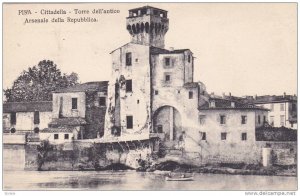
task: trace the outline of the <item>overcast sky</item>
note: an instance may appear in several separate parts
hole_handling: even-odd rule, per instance
[[[172,47],[176,49],[187,48],[191,49],[195,57],[195,71],[194,80],[203,82],[206,86],[208,91],[220,94],[230,92],[234,95],[240,96],[245,95],[283,94],[283,92],[294,95],[297,91],[297,3],[198,3],[194,4],[184,3],[157,3],[153,4],[147,3],[152,6],[167,10],[170,23],[165,42],[167,48]],[[102,4],[81,4],[49,5],[41,4],[35,7],[31,4],[21,5],[5,5],[3,18],[4,32],[4,43],[3,88],[11,87],[13,82],[22,71],[44,59],[53,60],[63,72],[69,73],[74,72],[78,73],[81,82],[109,80],[111,68],[111,59],[110,52],[130,41],[130,36],[126,29],[126,18],[130,9],[146,5],[133,3],[111,4],[106,3]],[[18,9],[30,9],[38,12],[42,9],[49,9],[53,10],[61,8],[71,12],[75,9],[120,9],[120,14],[92,15],[80,15],[68,14],[72,17],[88,16],[97,18],[100,22],[75,24],[69,23],[28,24],[23,25],[25,18],[50,18],[54,16],[35,14],[26,17],[18,15]]]

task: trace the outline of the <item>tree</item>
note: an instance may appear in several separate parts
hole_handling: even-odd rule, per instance
[[[27,71],[24,70],[18,78],[14,82],[12,88],[7,88],[9,89],[4,90],[4,94],[6,97],[7,102],[19,102],[23,101],[27,102],[34,101],[52,101],[52,91],[62,88],[64,88],[78,84],[78,75],[72,72],[70,75],[63,73],[58,69],[56,64],[49,60],[43,60],[38,63],[38,65],[31,67],[29,67]]]
[[[38,151],[37,155],[37,159],[38,171],[41,171],[42,169],[42,167],[47,160],[49,159],[48,155],[52,150],[53,152],[53,145],[50,144],[48,140],[42,140],[40,144],[40,145],[37,146],[37,151]]]

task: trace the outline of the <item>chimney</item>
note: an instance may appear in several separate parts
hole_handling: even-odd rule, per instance
[[[169,49],[170,51],[174,51],[174,47],[170,47]]]
[[[283,95],[284,99],[286,96],[286,92],[284,92]]]
[[[257,93],[254,98],[256,101],[257,97]]]
[[[231,92],[229,92],[229,97],[231,97]]]
[[[222,94],[223,98],[227,97],[226,96],[224,92]]]

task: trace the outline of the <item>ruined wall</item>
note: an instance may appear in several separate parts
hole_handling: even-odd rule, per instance
[[[106,109],[106,106],[100,106],[99,101],[100,103],[100,97],[105,97],[106,99],[106,95],[104,93],[96,92],[87,92],[86,95],[86,118],[87,124],[85,127],[85,131],[83,137],[85,139],[91,139],[99,137],[102,137],[104,134],[104,125]]]
[[[105,124],[105,132],[104,137],[107,139],[114,139],[114,137],[111,133],[111,129],[114,125],[116,120],[114,114],[119,110],[120,118],[120,126],[121,134],[118,140],[128,139],[136,137],[143,138],[149,138],[149,133],[148,129],[150,121],[150,77],[149,54],[149,46],[147,46],[130,43],[112,52],[112,60],[113,66],[111,78],[108,91],[108,106]],[[119,107],[115,105],[115,85],[117,81],[120,87],[120,105]],[[126,116],[133,116],[133,129],[126,129]],[[132,64],[130,67],[125,65],[127,52],[132,52]],[[126,92],[126,80],[132,80],[132,92]]]
[[[62,106],[62,113],[63,117],[80,117],[84,118],[85,117],[86,107],[86,96],[84,92],[78,92],[74,93],[53,93],[53,118],[59,118],[59,115],[61,96],[63,101]],[[77,109],[72,109],[72,98],[77,98]]]
[[[85,170],[83,169],[91,170],[103,168],[109,165],[117,163],[123,164],[130,167],[135,168],[139,168],[138,160],[141,159],[145,160],[149,159],[149,155],[151,154],[151,147],[149,141],[142,141],[139,143],[124,143],[96,144],[77,141],[67,144],[62,144],[54,146],[52,151],[49,152],[42,167],[43,170]],[[37,145],[25,145],[26,153],[26,157],[22,163],[26,170],[37,170],[38,165],[37,162]]]

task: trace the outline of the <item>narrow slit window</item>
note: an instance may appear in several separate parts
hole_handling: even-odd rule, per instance
[[[40,115],[39,111],[35,111],[34,114],[34,124],[40,124]]]
[[[78,99],[76,98],[72,98],[72,109],[77,109],[78,108],[77,101],[78,103]]]
[[[189,91],[189,99],[193,99],[193,91]]]
[[[127,129],[132,129],[133,127],[133,116],[126,116],[126,125]]]
[[[100,97],[99,100],[99,105],[102,106],[106,106],[106,98],[104,97]]]
[[[130,53],[126,53],[126,66],[131,66],[132,64],[132,53],[128,52]]]
[[[11,120],[10,118],[11,124],[12,125],[16,125],[16,112],[12,112],[11,115]]]
[[[221,140],[226,140],[227,138],[227,133],[226,132],[222,132],[221,135]]]
[[[132,92],[132,80],[126,80],[126,92]]]

